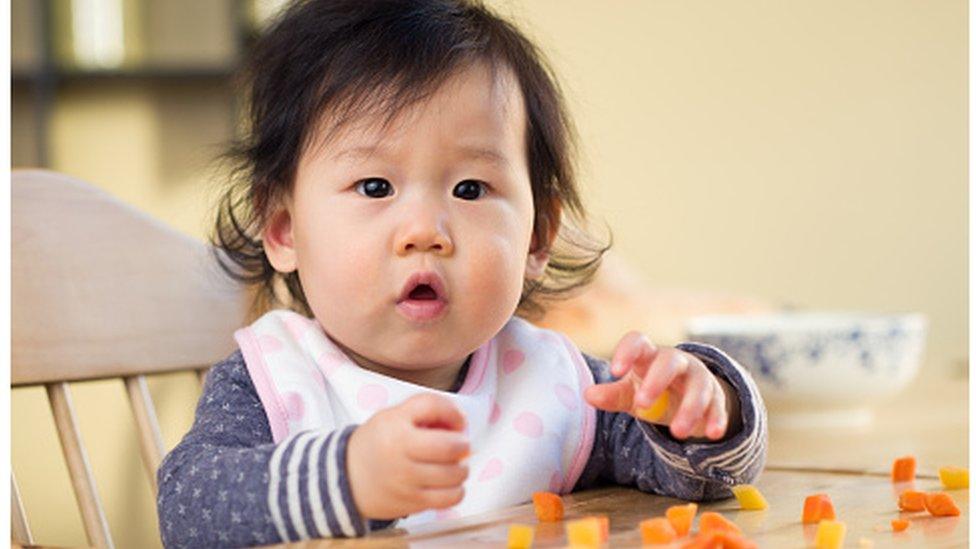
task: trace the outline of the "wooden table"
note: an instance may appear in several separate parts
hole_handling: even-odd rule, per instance
[[[941,465],[968,466],[968,380],[943,378],[919,384],[879,408],[871,427],[845,430],[771,430],[767,468],[755,483],[771,504],[766,511],[741,511],[733,499],[700,505],[699,513],[705,510],[719,511],[739,525],[747,535],[762,547],[795,548],[812,547],[816,526],[802,526],[800,518],[805,495],[827,491],[833,502],[839,518],[847,524],[846,547],[858,547],[861,540],[870,540],[874,547],[967,547],[969,535],[969,490],[949,491],[963,513],[960,517],[932,517],[926,513],[900,513],[897,506],[897,490],[889,479],[891,463],[899,455],[914,454],[919,462],[919,475],[913,487],[920,490],[941,490],[936,472]],[[408,533],[397,528],[375,533],[365,538],[345,540],[316,540],[297,547],[464,547],[504,547],[509,524],[517,522],[536,524],[535,547],[566,547],[564,523],[538,524],[530,503],[470,517],[436,523]],[[610,547],[640,547],[639,521],[661,514],[678,500],[645,494],[632,489],[613,487],[564,496],[567,519],[605,513],[611,520]],[[901,517],[909,518],[911,524],[907,531],[896,534],[891,531],[890,520]]]

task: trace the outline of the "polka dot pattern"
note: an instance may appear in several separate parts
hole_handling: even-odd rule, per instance
[[[514,419],[513,424],[515,430],[526,437],[533,438],[540,438],[543,433],[543,423],[541,418],[533,412],[526,411],[521,413]]]
[[[486,482],[494,479],[500,476],[503,471],[503,464],[501,460],[496,457],[490,459],[482,470],[478,477],[479,482]]]
[[[559,383],[554,386],[554,393],[560,403],[569,411],[576,411],[578,406],[576,394],[567,384]]]
[[[525,355],[520,349],[510,349],[505,351],[502,357],[502,365],[503,371],[507,374],[511,374],[523,364],[525,360]]]

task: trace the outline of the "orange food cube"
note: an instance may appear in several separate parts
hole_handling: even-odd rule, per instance
[[[846,532],[846,525],[842,522],[831,520],[821,520],[818,524],[815,540],[815,545],[817,549],[839,549],[843,547],[843,543]]]
[[[762,510],[768,508],[768,503],[764,497],[755,486],[745,484],[730,487],[733,493],[739,503],[741,508],[745,510]]]
[[[698,506],[694,503],[690,503],[683,505],[670,506],[666,511],[666,517],[679,537],[685,535],[690,531]]]
[[[607,542],[609,539],[609,517],[605,515],[591,515],[593,516],[582,517],[585,519],[594,519],[599,527],[600,538],[601,542]]]
[[[968,488],[968,469],[959,467],[947,466],[939,469],[939,474],[940,480],[946,489],[957,489]]]
[[[913,512],[916,511],[925,511],[925,493],[920,491],[910,490],[906,490],[899,495],[898,505],[901,510]]]
[[[892,470],[892,482],[909,482],[915,480],[916,460],[914,456],[904,456],[895,460]]]
[[[702,533],[716,532],[714,531],[730,532],[741,535],[742,531],[736,524],[718,513],[709,511],[702,513],[699,523],[699,531]]]
[[[714,531],[706,533],[700,533],[685,543],[681,545],[681,549],[757,549],[758,545],[754,542],[740,535],[731,532],[721,531]]]
[[[900,532],[906,530],[909,526],[909,521],[904,519],[893,519],[891,522],[892,528],[894,532]]]
[[[956,516],[960,515],[960,511],[951,496],[944,492],[938,492],[934,493],[925,493],[925,508],[934,516]]]
[[[638,418],[648,422],[655,422],[661,420],[667,412],[669,404],[669,399],[668,392],[664,391],[648,408],[639,408],[636,410]]]
[[[831,520],[836,518],[832,502],[827,494],[822,493],[809,496],[805,499],[802,518],[803,524],[815,524],[826,519]]]
[[[509,526],[507,549],[530,549],[532,545],[534,533],[534,529],[532,526],[523,524],[513,524]]]
[[[667,518],[661,517],[656,517],[641,521],[640,528],[642,543],[647,544],[667,544],[677,539],[678,535],[671,523]]]
[[[570,545],[574,547],[597,547],[603,543],[602,527],[599,520],[595,517],[588,517],[569,521],[566,524],[566,529],[567,539]]]
[[[535,511],[539,520],[545,522],[553,522],[562,520],[564,513],[563,503],[561,497],[557,494],[549,492],[535,492],[532,497]]]

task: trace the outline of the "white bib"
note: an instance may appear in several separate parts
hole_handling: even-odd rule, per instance
[[[326,335],[317,322],[290,311],[274,310],[234,334],[265,410],[276,443],[297,432],[311,429],[332,430],[366,422],[376,411],[399,404],[411,396],[427,392],[449,398],[466,416],[471,450],[464,500],[450,509],[413,514],[397,524],[406,528],[433,520],[463,516],[523,503],[536,491],[571,492],[591,453],[596,421],[595,409],[585,403],[582,393],[594,380],[579,350],[562,334],[536,327],[517,317],[512,317],[495,337],[474,352],[463,385],[457,393],[436,390],[372,372],[353,363]]]

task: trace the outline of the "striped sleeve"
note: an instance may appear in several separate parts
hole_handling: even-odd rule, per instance
[[[749,374],[730,357],[715,347],[697,343],[684,343],[676,347],[699,358],[713,374],[722,378],[733,388],[739,401],[741,428],[722,441],[680,441],[671,437],[667,429],[638,420],[626,413],[613,413],[598,410],[598,424],[593,452],[574,490],[579,490],[609,483],[634,486],[644,491],[686,500],[703,501],[731,497],[730,486],[752,482],[763,469],[767,453],[768,435],[765,407],[757,387]],[[605,361],[585,356],[597,384],[615,381]]]
[[[306,431],[274,444],[266,415],[239,352],[211,369],[198,405],[193,427],[163,461],[157,474],[159,486],[157,505],[161,535],[164,547],[233,547],[261,545],[321,537],[352,537],[392,525],[395,521],[364,520],[354,504],[346,470],[346,448],[355,425],[334,432]]]
[[[267,492],[268,507],[278,536],[281,540],[294,541],[330,537],[354,537],[366,535],[367,527],[353,503],[345,469],[346,446],[355,426],[333,432],[305,431],[288,438],[277,446],[269,462],[269,482]]]

